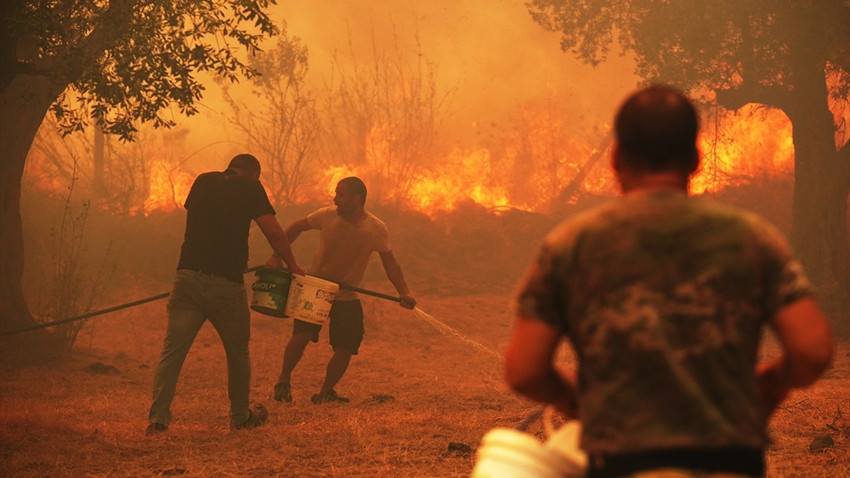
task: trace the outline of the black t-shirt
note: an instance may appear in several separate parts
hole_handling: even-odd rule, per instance
[[[248,237],[251,220],[266,214],[275,214],[262,184],[257,180],[229,171],[204,173],[197,177],[183,206],[187,209],[186,228],[178,268],[203,271],[237,282],[242,282],[248,258]]]

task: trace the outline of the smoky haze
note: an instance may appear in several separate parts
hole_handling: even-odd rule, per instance
[[[610,60],[595,68],[580,62],[560,49],[557,35],[546,31],[532,21],[523,1],[447,1],[413,2],[390,0],[371,2],[316,0],[285,1],[272,9],[274,20],[285,21],[288,34],[299,38],[309,53],[308,84],[318,89],[329,81],[334,60],[347,67],[355,63],[368,67],[376,55],[397,54],[409,64],[420,58],[435,65],[437,89],[447,97],[439,139],[446,144],[463,147],[470,146],[493,125],[503,124],[526,102],[543,98],[557,98],[569,107],[567,112],[577,131],[608,123],[617,104],[637,83],[631,59],[612,54]],[[210,83],[203,102],[202,115],[179,122],[193,129],[189,137],[201,147],[227,138],[228,144],[210,148],[192,169],[218,168],[222,159],[238,151],[240,139],[226,126],[227,106],[221,102],[217,86]],[[252,98],[245,96],[246,106],[250,106]]]
[[[580,121],[607,121],[616,103],[636,82],[630,62],[619,58],[596,69],[581,63],[560,50],[557,35],[544,30],[533,22],[522,1],[437,1],[427,2],[383,1],[364,6],[364,2],[306,1],[286,2],[278,8],[293,34],[302,38],[310,50],[312,68],[320,75],[335,51],[345,56],[350,38],[358,57],[365,59],[370,54],[373,33],[378,49],[393,49],[397,40],[401,52],[423,55],[437,64],[439,84],[445,89],[456,89],[452,110],[458,127],[499,119],[526,100],[543,96],[564,96],[574,100],[574,112]]]

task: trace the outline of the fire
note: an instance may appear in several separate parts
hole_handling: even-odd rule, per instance
[[[336,183],[345,176],[361,176],[370,187],[370,199],[375,202],[394,202],[400,207],[422,212],[432,217],[455,210],[462,204],[472,202],[495,212],[512,209],[548,214],[564,203],[571,203],[589,195],[614,197],[617,193],[617,186],[610,165],[610,126],[602,130],[607,140],[584,139],[557,125],[526,121],[523,126],[529,130],[503,136],[500,143],[490,148],[479,147],[465,148],[458,146],[441,156],[429,158],[408,183],[386,184],[386,161],[392,160],[378,148],[372,150],[368,161],[355,166],[335,165],[326,168],[300,196],[300,202],[324,201],[333,196]],[[700,143],[703,158],[701,168],[693,178],[691,191],[696,194],[711,193],[759,179],[792,175],[794,170],[794,151],[791,122],[782,111],[753,103],[735,111],[719,111],[708,117]],[[155,159],[147,168],[147,195],[142,205],[128,208],[133,213],[170,212],[182,207],[195,176],[163,159]],[[36,187],[58,191],[67,186],[51,181],[50,164],[44,157],[33,154],[28,163],[29,176]]]
[[[793,174],[794,168],[794,151],[791,122],[781,110],[750,103],[737,111],[721,113],[717,119],[714,128],[717,134],[703,134],[700,139],[700,148],[702,152],[702,165],[697,174],[692,178],[691,191],[697,194],[721,190],[726,187],[745,183],[761,177],[778,177]]]
[[[617,191],[616,182],[609,166],[610,150],[606,141],[603,146],[573,139],[560,142],[560,154],[549,159],[556,151],[534,147],[521,154],[519,145],[507,144],[498,158],[492,150],[484,148],[465,150],[457,147],[445,157],[432,160],[433,167],[419,173],[409,190],[403,194],[383,187],[380,200],[397,197],[404,198],[400,206],[434,216],[456,209],[461,203],[471,201],[495,212],[507,208],[546,213],[557,201],[572,202],[583,195],[615,196]],[[702,166],[692,180],[692,192],[698,194],[718,191],[726,187],[743,184],[758,178],[786,176],[793,173],[794,152],[790,122],[785,114],[779,110],[758,105],[747,105],[739,110],[719,112],[708,130],[700,137],[700,146],[703,156]],[[150,193],[144,208],[146,213],[156,210],[171,211],[182,203],[191,185],[191,178],[160,161],[151,168]],[[310,198],[333,196],[336,183],[345,176],[357,175],[368,181],[380,175],[381,158],[373,152],[372,161],[356,169],[344,165],[330,166],[321,175],[314,190],[303,197]]]
[[[461,202],[470,200],[490,209],[510,208],[546,213],[556,201],[572,202],[582,195],[614,196],[617,190],[615,179],[609,167],[610,148],[572,142],[564,145],[565,152],[556,159],[537,165],[546,167],[535,168],[534,159],[517,154],[517,148],[508,147],[503,158],[494,158],[491,151],[484,148],[467,152],[455,150],[436,172],[422,175],[410,191],[408,207],[433,215],[455,209]],[[721,111],[714,120],[712,128],[699,139],[703,156],[701,168],[692,179],[691,191],[696,194],[715,192],[728,187],[747,183],[757,179],[789,176],[794,172],[794,152],[791,123],[783,111],[751,103],[737,111]],[[512,183],[510,175],[523,174],[521,183]]]
[[[153,164],[150,169],[149,188],[148,196],[144,203],[144,214],[147,215],[154,211],[171,212],[178,208],[184,203],[193,182],[193,178],[181,170],[173,168],[164,160],[154,160]]]
[[[492,164],[489,151],[484,148],[467,153],[459,150],[452,151],[447,162],[448,167],[426,174],[417,181],[410,192],[408,207],[432,215],[441,211],[452,211],[462,201],[471,200],[487,208],[493,209],[508,206],[509,203],[506,190],[502,187],[484,182],[482,178],[493,177]]]

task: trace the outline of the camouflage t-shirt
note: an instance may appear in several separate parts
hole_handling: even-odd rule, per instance
[[[710,448],[728,446],[761,447],[766,444],[766,418],[756,393],[754,374],[761,328],[780,308],[812,292],[812,288],[782,235],[771,225],[755,215],[705,199],[671,191],[628,195],[563,222],[549,234],[516,294],[517,314],[536,318],[561,329],[575,349],[579,361],[580,415],[583,425],[583,447],[590,452],[618,453],[678,447]]]

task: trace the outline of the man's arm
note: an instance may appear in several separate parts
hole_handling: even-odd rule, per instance
[[[266,214],[255,219],[256,222],[265,236],[274,251],[273,257],[278,258],[275,268],[279,268],[282,264],[280,262],[281,258],[285,262],[290,272],[303,275],[305,271],[297,262],[294,257],[287,234],[283,230],[273,214]],[[265,266],[269,267],[269,261]]]
[[[312,229],[307,218],[306,217],[295,221],[286,229],[285,233],[287,237],[290,244],[296,240],[300,235],[301,233]]]
[[[398,263],[392,251],[388,251],[379,253],[382,263],[388,278],[398,292],[401,298],[400,305],[409,309],[413,309],[416,304],[415,298],[411,295],[403,274],[401,267]]]
[[[577,390],[575,377],[569,377],[555,369],[554,360],[558,347],[561,342],[561,335],[559,330],[539,320],[527,317],[517,316],[504,361],[504,370],[506,382],[516,392],[535,401],[551,404],[567,417],[577,417],[578,407]]]
[[[813,298],[803,298],[784,307],[778,311],[771,324],[783,349],[783,354],[758,365],[757,370],[757,385],[766,409],[771,414],[785,398],[791,389],[807,387],[816,381],[831,363],[834,348],[832,332],[828,321]]]

